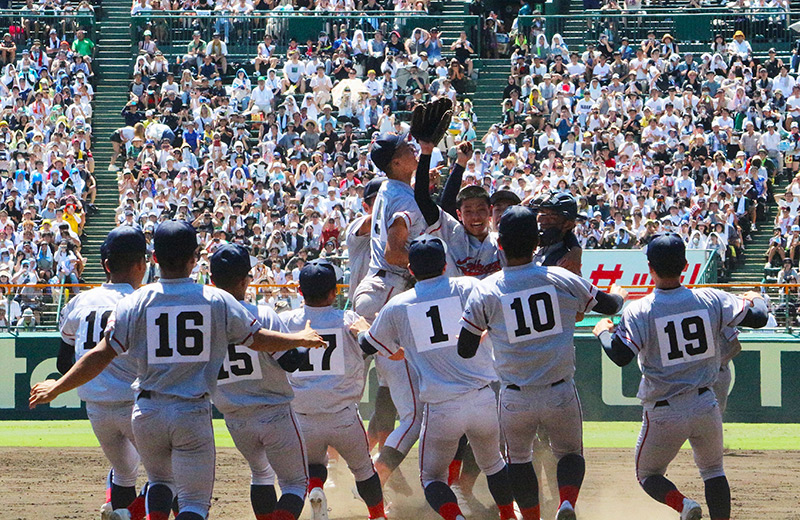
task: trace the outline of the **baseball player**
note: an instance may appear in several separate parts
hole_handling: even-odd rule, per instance
[[[365,214],[353,220],[347,228],[345,232],[350,270],[349,284],[352,290],[350,295],[352,300],[358,286],[368,273],[370,261],[370,249],[372,222],[372,212],[377,194],[385,179],[372,179],[364,189],[362,207]],[[373,416],[369,418],[368,436],[370,440],[370,450],[376,445],[382,447],[386,439],[394,428],[397,411],[392,401],[389,388],[379,375]],[[372,360],[370,357],[366,362],[365,373],[368,373],[368,367]]]
[[[582,454],[582,420],[579,400],[573,379],[575,369],[573,338],[577,313],[592,310],[604,314],[614,314],[621,309],[626,292],[613,285],[610,294],[602,293],[589,282],[562,268],[537,266],[532,261],[539,237],[536,215],[528,208],[516,206],[506,210],[500,220],[498,242],[505,254],[507,265],[499,272],[481,281],[471,293],[462,316],[457,352],[463,357],[470,358],[477,353],[482,333],[486,330],[493,344],[496,370],[502,385],[499,406],[500,424],[506,445],[509,474],[514,495],[525,520],[539,520],[540,514],[537,478],[531,463],[531,450],[534,437],[540,427],[548,432],[552,449],[558,461],[559,506],[556,520],[570,520],[575,518],[574,508],[585,471],[585,464]]]
[[[320,348],[323,340],[309,326],[299,333],[286,334],[259,328],[255,318],[230,294],[213,287],[194,283],[189,276],[197,261],[197,235],[193,227],[185,222],[169,221],[161,224],[154,234],[154,251],[162,276],[159,282],[142,287],[118,303],[108,322],[105,338],[81,358],[62,378],[38,383],[31,389],[30,407],[51,401],[60,394],[92,380],[118,355],[131,356],[137,367],[137,377],[132,386],[136,396],[132,417],[133,434],[150,483],[147,492],[148,520],[167,520],[174,493],[177,493],[180,512],[176,520],[206,520],[209,510],[214,482],[215,450],[209,397],[215,385],[230,344],[243,345],[259,351],[289,350],[302,346]]]
[[[117,358],[97,378],[78,388],[78,396],[86,402],[86,411],[96,437],[112,468],[109,474],[105,503],[101,509],[102,520],[139,520],[145,517],[144,495],[137,496],[135,485],[139,470],[139,459],[131,424],[134,396],[131,386],[136,377],[136,364],[131,358]],[[140,229],[125,226],[113,229],[107,236],[101,247],[101,263],[106,273],[107,284],[83,293],[71,299],[62,312],[60,324],[61,346],[58,357],[58,371],[64,375],[75,362],[92,349],[100,341],[109,318],[118,302],[140,286],[146,267],[146,240]]]
[[[237,448],[249,463],[251,470],[250,500],[256,520],[296,520],[302,511],[308,482],[305,446],[290,403],[294,395],[285,373],[297,368],[301,356],[296,350],[275,354],[254,351],[245,347],[232,344],[227,347],[227,355],[218,376],[216,388],[212,395],[213,403],[224,416],[226,425]],[[251,280],[250,271],[254,263],[247,250],[239,245],[226,244],[218,248],[210,258],[211,278],[215,286],[231,294],[257,319],[261,327],[280,332],[289,332],[274,310],[267,306],[256,306],[244,301],[247,288]],[[282,495],[278,501],[273,483],[277,474]]]
[[[353,336],[349,332],[349,328],[357,319],[355,312],[339,310],[332,306],[336,298],[336,273],[332,264],[324,260],[316,260],[304,266],[299,275],[299,288],[305,300],[304,307],[282,315],[289,330],[303,330],[304,324],[309,323],[319,332],[326,344],[325,350],[309,351],[298,369],[290,375],[290,381],[296,394],[293,405],[308,449],[309,497],[313,520],[327,520],[327,501],[323,490],[327,475],[327,449],[332,446],[347,463],[356,481],[357,492],[367,505],[370,519],[385,519],[383,496],[380,479],[375,470],[370,455],[367,437],[357,405],[363,395],[364,385],[364,364],[362,352]]]
[[[576,199],[568,193],[554,193],[532,208],[537,214],[537,221],[540,229],[539,246],[534,255],[534,261],[537,265],[552,266],[558,265],[580,276],[582,250],[573,232],[578,212]]]
[[[404,135],[386,135],[374,142],[370,155],[374,164],[389,177],[379,190],[374,204],[371,233],[371,254],[369,274],[357,287],[353,300],[356,313],[371,321],[391,296],[407,289],[411,282],[407,272],[409,242],[424,232],[426,224],[414,200],[413,190],[410,185],[414,172],[420,169],[429,171],[432,151],[442,138],[450,122],[452,114],[452,103],[447,97],[425,105],[418,105],[413,112],[410,132],[420,146],[421,154],[418,161],[413,149]],[[400,464],[418,438],[421,425],[422,408],[418,402],[418,380],[413,368],[404,360],[395,361],[380,357],[375,359],[377,371],[389,388],[400,418],[399,424],[387,438],[376,459],[375,466],[382,483],[386,483],[390,475]]]
[[[730,488],[723,468],[723,435],[720,409],[711,387],[718,378],[725,332],[736,326],[760,328],[766,325],[768,314],[765,300],[757,292],[748,292],[740,298],[716,289],[689,289],[681,286],[680,277],[686,265],[685,245],[679,234],[667,233],[655,236],[647,248],[648,267],[656,288],[654,292],[628,305],[616,329],[610,320],[601,320],[594,329],[608,357],[619,366],[625,366],[637,357],[642,374],[638,395],[644,407],[643,424],[635,455],[637,479],[644,490],[653,498],[679,511],[681,520],[699,520],[703,514],[698,503],[680,493],[674,484],[663,475],[687,438],[692,446],[695,462],[704,481],[706,499],[711,520],[726,520],[730,518],[731,504]]]
[[[505,211],[508,207],[521,204],[521,200],[514,192],[509,189],[501,188],[492,193],[490,200],[492,210],[491,211],[491,216],[492,230],[497,232],[500,219]]]
[[[444,244],[440,238],[426,235],[412,242],[409,252],[409,268],[417,281],[415,287],[392,298],[382,310],[371,327],[363,320],[357,326],[361,348],[367,353],[393,357],[402,352],[420,375],[420,398],[425,408],[420,445],[421,479],[427,502],[446,520],[465,520],[456,498],[448,483],[448,468],[459,446],[460,438],[465,434],[473,448],[478,465],[487,476],[489,489],[499,509],[501,520],[516,519],[506,466],[499,449],[499,425],[497,419],[495,394],[489,385],[496,380],[491,352],[486,348],[469,360],[456,356],[458,324],[450,317],[461,314],[468,296],[478,282],[477,278],[463,277],[452,279],[445,275],[447,257]]]
[[[482,186],[468,186],[459,190],[465,166],[471,155],[472,148],[469,142],[464,142],[457,147],[457,161],[445,185],[442,196],[441,207],[432,200],[429,188],[430,183],[429,172],[418,169],[414,187],[415,200],[427,224],[426,232],[442,238],[447,245],[448,260],[447,267],[449,276],[472,276],[483,278],[501,269],[501,259],[496,241],[496,234],[490,232],[491,203],[489,195]],[[451,208],[455,216],[447,211]]]

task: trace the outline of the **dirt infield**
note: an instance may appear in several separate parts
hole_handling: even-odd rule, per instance
[[[0,518],[7,520],[71,519],[80,520],[96,520],[100,516],[96,513],[103,500],[106,462],[99,449],[0,448],[3,470],[0,474]],[[785,452],[775,451],[764,452],[740,451],[726,455],[725,461],[733,496],[733,517],[742,520],[769,518],[784,520],[800,520],[800,490],[796,476],[800,463],[800,451]],[[579,504],[578,515],[581,520],[641,519],[652,520],[676,520],[677,514],[651,500],[636,485],[633,474],[632,453],[628,450],[595,449],[587,451],[587,475]],[[249,474],[245,463],[234,448],[220,449],[217,468],[217,481],[211,515],[214,520],[244,520],[253,518],[248,501]],[[337,464],[330,472],[336,487],[327,490],[331,520],[360,520],[367,518],[365,506],[352,496],[353,481],[343,464]],[[427,508],[416,480],[416,452],[403,464],[403,470],[415,491],[414,497],[397,497],[390,518],[401,520],[432,520],[440,518]],[[703,503],[702,485],[688,452],[682,452],[671,467],[670,476],[684,492]],[[476,494],[483,504],[491,503],[482,477],[476,487]],[[475,513],[469,519],[496,518],[494,514]],[[302,518],[309,518],[307,509]]]

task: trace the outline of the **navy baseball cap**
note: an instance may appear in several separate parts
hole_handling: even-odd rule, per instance
[[[385,172],[391,161],[395,152],[406,140],[406,134],[384,134],[374,142],[370,153],[370,157],[374,164],[381,170]]]
[[[239,280],[248,275],[250,271],[257,263],[257,259],[249,254],[248,250],[240,244],[224,244],[216,249],[214,253],[210,258],[210,268],[212,278],[227,280]]]
[[[685,244],[681,236],[675,233],[664,233],[655,235],[649,243],[647,247],[646,255],[649,262],[656,271],[678,269],[680,273],[686,264]]]
[[[490,200],[490,204],[494,205],[502,201],[508,201],[513,205],[517,205],[521,203],[519,196],[512,191],[507,189],[500,189],[491,195]]]
[[[498,232],[500,236],[512,237],[524,237],[532,234],[538,236],[538,229],[536,213],[526,207],[519,205],[515,205],[507,208],[501,217],[498,227]]]
[[[100,250],[101,258],[101,262],[119,255],[125,255],[140,254],[143,256],[146,252],[146,240],[143,233],[138,227],[128,226],[120,226],[111,230],[102,244]]]
[[[318,298],[327,294],[336,287],[337,277],[337,273],[333,264],[326,260],[322,259],[316,259],[304,265],[299,274],[299,284],[301,291],[305,297]]]
[[[159,261],[174,258],[187,258],[194,253],[198,246],[197,235],[195,228],[185,221],[179,221],[172,220],[163,222],[159,225],[154,234],[154,251],[156,256]]]
[[[422,235],[412,241],[409,247],[409,265],[416,278],[425,277],[432,275],[438,275],[442,273],[446,264],[446,247],[441,239],[431,235]]]
[[[371,198],[376,196],[385,179],[374,179],[367,183],[364,189],[363,198],[365,201]]]

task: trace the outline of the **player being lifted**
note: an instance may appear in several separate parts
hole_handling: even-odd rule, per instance
[[[531,463],[532,440],[541,426],[549,433],[551,447],[558,461],[557,473],[560,499],[557,520],[575,519],[574,508],[585,472],[582,450],[582,422],[580,404],[573,378],[575,372],[573,339],[577,314],[591,310],[610,315],[620,311],[626,292],[612,285],[611,294],[602,293],[589,282],[562,268],[536,266],[532,260],[539,236],[535,214],[528,208],[517,206],[506,209],[499,223],[498,243],[504,252],[507,264],[501,271],[481,281],[471,293],[463,314],[457,350],[462,357],[471,358],[478,350],[482,334],[487,331],[494,347],[495,367],[501,383],[499,413],[501,429],[506,445],[509,476],[515,499],[525,520],[539,520],[540,514],[537,478]]]
[[[421,154],[418,160],[412,147],[404,135],[386,135],[374,142],[370,155],[376,166],[387,175],[388,179],[380,188],[373,207],[370,268],[367,276],[359,285],[353,298],[356,313],[372,321],[392,295],[405,291],[412,284],[407,270],[409,242],[424,232],[426,224],[414,200],[414,194],[410,184],[415,171],[429,171],[432,150],[442,138],[451,121],[452,103],[448,98],[443,98],[426,105],[418,105],[414,110],[410,132],[420,146]],[[387,438],[374,463],[382,483],[386,483],[390,475],[400,464],[418,438],[421,425],[422,408],[418,403],[418,376],[405,360],[393,361],[379,356],[376,360],[376,369],[389,388],[401,422]]]
[[[346,462],[354,476],[358,493],[367,506],[370,519],[385,519],[383,496],[380,479],[376,472],[371,459],[367,437],[357,404],[362,398],[365,380],[363,354],[348,328],[359,318],[354,312],[340,310],[333,307],[336,297],[336,275],[333,265],[323,260],[315,260],[304,266],[299,275],[299,287],[305,301],[304,307],[282,315],[289,330],[302,330],[307,322],[317,330],[327,344],[325,349],[308,351],[303,361],[290,377],[296,396],[293,406],[297,413],[299,426],[305,439],[308,452],[309,474],[309,498],[313,520],[328,520],[327,502],[323,489],[327,476],[327,448],[333,447]]]
[[[197,237],[195,229],[186,222],[168,221],[159,225],[154,237],[154,253],[162,274],[161,281],[143,287],[119,302],[109,320],[104,338],[88,352],[60,379],[41,382],[33,386],[29,402],[31,407],[50,402],[59,395],[96,378],[119,355],[130,356],[137,368],[137,377],[133,385],[136,398],[132,415],[133,433],[150,483],[147,492],[148,520],[167,520],[176,491],[180,511],[175,520],[206,520],[211,501],[214,482],[215,451],[210,398],[230,344],[242,345],[261,351],[290,350],[301,346],[318,348],[325,344],[318,334],[308,327],[299,333],[287,334],[261,329],[246,309],[228,293],[211,286],[196,284],[189,276],[197,261]]]
[[[656,236],[647,246],[649,269],[656,288],[653,293],[630,304],[625,310],[617,327],[609,320],[600,321],[594,329],[610,359],[620,366],[625,366],[637,357],[642,374],[638,395],[643,405],[643,423],[635,455],[636,476],[643,489],[654,499],[671,507],[680,513],[681,520],[699,520],[703,514],[698,503],[680,493],[672,482],[665,477],[668,466],[688,438],[692,447],[695,462],[704,481],[706,502],[712,520],[730,519],[731,505],[730,489],[723,467],[723,433],[720,409],[712,388],[718,377],[727,333],[735,326],[759,328],[766,326],[768,315],[766,303],[759,293],[749,291],[740,298],[716,289],[689,289],[681,285],[681,277],[686,265],[685,245],[679,234],[667,233]]]
[[[452,317],[460,315],[468,296],[479,280],[469,277],[450,278],[444,274],[446,267],[446,249],[440,238],[426,235],[413,241],[409,250],[409,268],[417,281],[415,287],[392,298],[382,310],[371,327],[363,320],[355,326],[362,350],[368,354],[377,353],[382,356],[395,356],[401,352],[420,374],[420,398],[425,407],[420,446],[421,480],[428,503],[446,520],[464,520],[456,495],[448,485],[448,468],[459,446],[459,439],[465,434],[473,448],[478,465],[487,476],[489,489],[499,509],[501,520],[516,519],[506,466],[499,449],[499,427],[497,419],[495,394],[489,385],[496,380],[491,352],[485,348],[470,360],[456,356],[458,324]]]
[[[364,214],[351,222],[345,230],[345,238],[348,254],[348,259],[350,271],[349,285],[353,289],[350,295],[352,300],[355,294],[355,290],[368,273],[370,261],[370,249],[373,209],[378,192],[385,179],[376,178],[370,181],[364,189],[362,207]],[[393,430],[397,411],[393,403],[388,386],[379,378],[373,415],[369,419],[368,435],[370,442],[370,449],[376,445],[382,447],[386,439]],[[365,375],[373,358],[366,359]]]
[[[78,388],[78,395],[86,404],[87,417],[102,449],[112,466],[107,483],[106,502],[101,509],[102,520],[141,520],[145,515],[144,494],[137,497],[135,486],[139,470],[139,459],[131,424],[134,395],[131,385],[136,377],[136,365],[132,358],[121,357],[113,360],[97,378]],[[101,247],[101,261],[108,283],[72,298],[62,312],[60,327],[62,340],[58,358],[58,371],[64,375],[74,363],[100,342],[109,317],[120,300],[140,286],[146,269],[146,240],[140,229],[126,226],[113,229],[107,236]]]
[[[237,448],[247,461],[251,470],[250,500],[256,520],[297,520],[303,508],[308,480],[307,471],[306,449],[291,406],[294,394],[285,373],[297,368],[301,356],[296,349],[276,354],[255,351],[243,346],[231,344],[227,348],[227,355],[219,372],[216,388],[212,395],[214,404],[224,416],[226,425]],[[257,319],[260,326],[276,332],[289,332],[272,307],[263,305],[258,306],[245,302],[245,294],[252,279],[250,272],[255,260],[242,245],[225,244],[217,249],[210,258],[211,278],[215,286],[231,294]],[[274,484],[276,474],[280,485],[281,499],[277,499]]]

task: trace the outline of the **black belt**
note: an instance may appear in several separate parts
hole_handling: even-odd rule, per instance
[[[506,386],[506,388],[512,390],[517,391],[521,391],[521,387],[515,384],[511,384]],[[551,384],[550,386],[553,387],[557,386],[566,382],[563,378]]]
[[[655,403],[654,408],[666,406],[670,406],[668,400],[660,400]],[[709,389],[708,387],[702,387],[698,389],[698,395],[702,395],[710,390]]]
[[[375,274],[377,277],[385,278],[387,274],[387,271],[383,269],[379,269]]]
[[[142,390],[137,396],[136,400],[143,399],[150,399],[152,394],[151,395],[151,391],[147,390]]]

